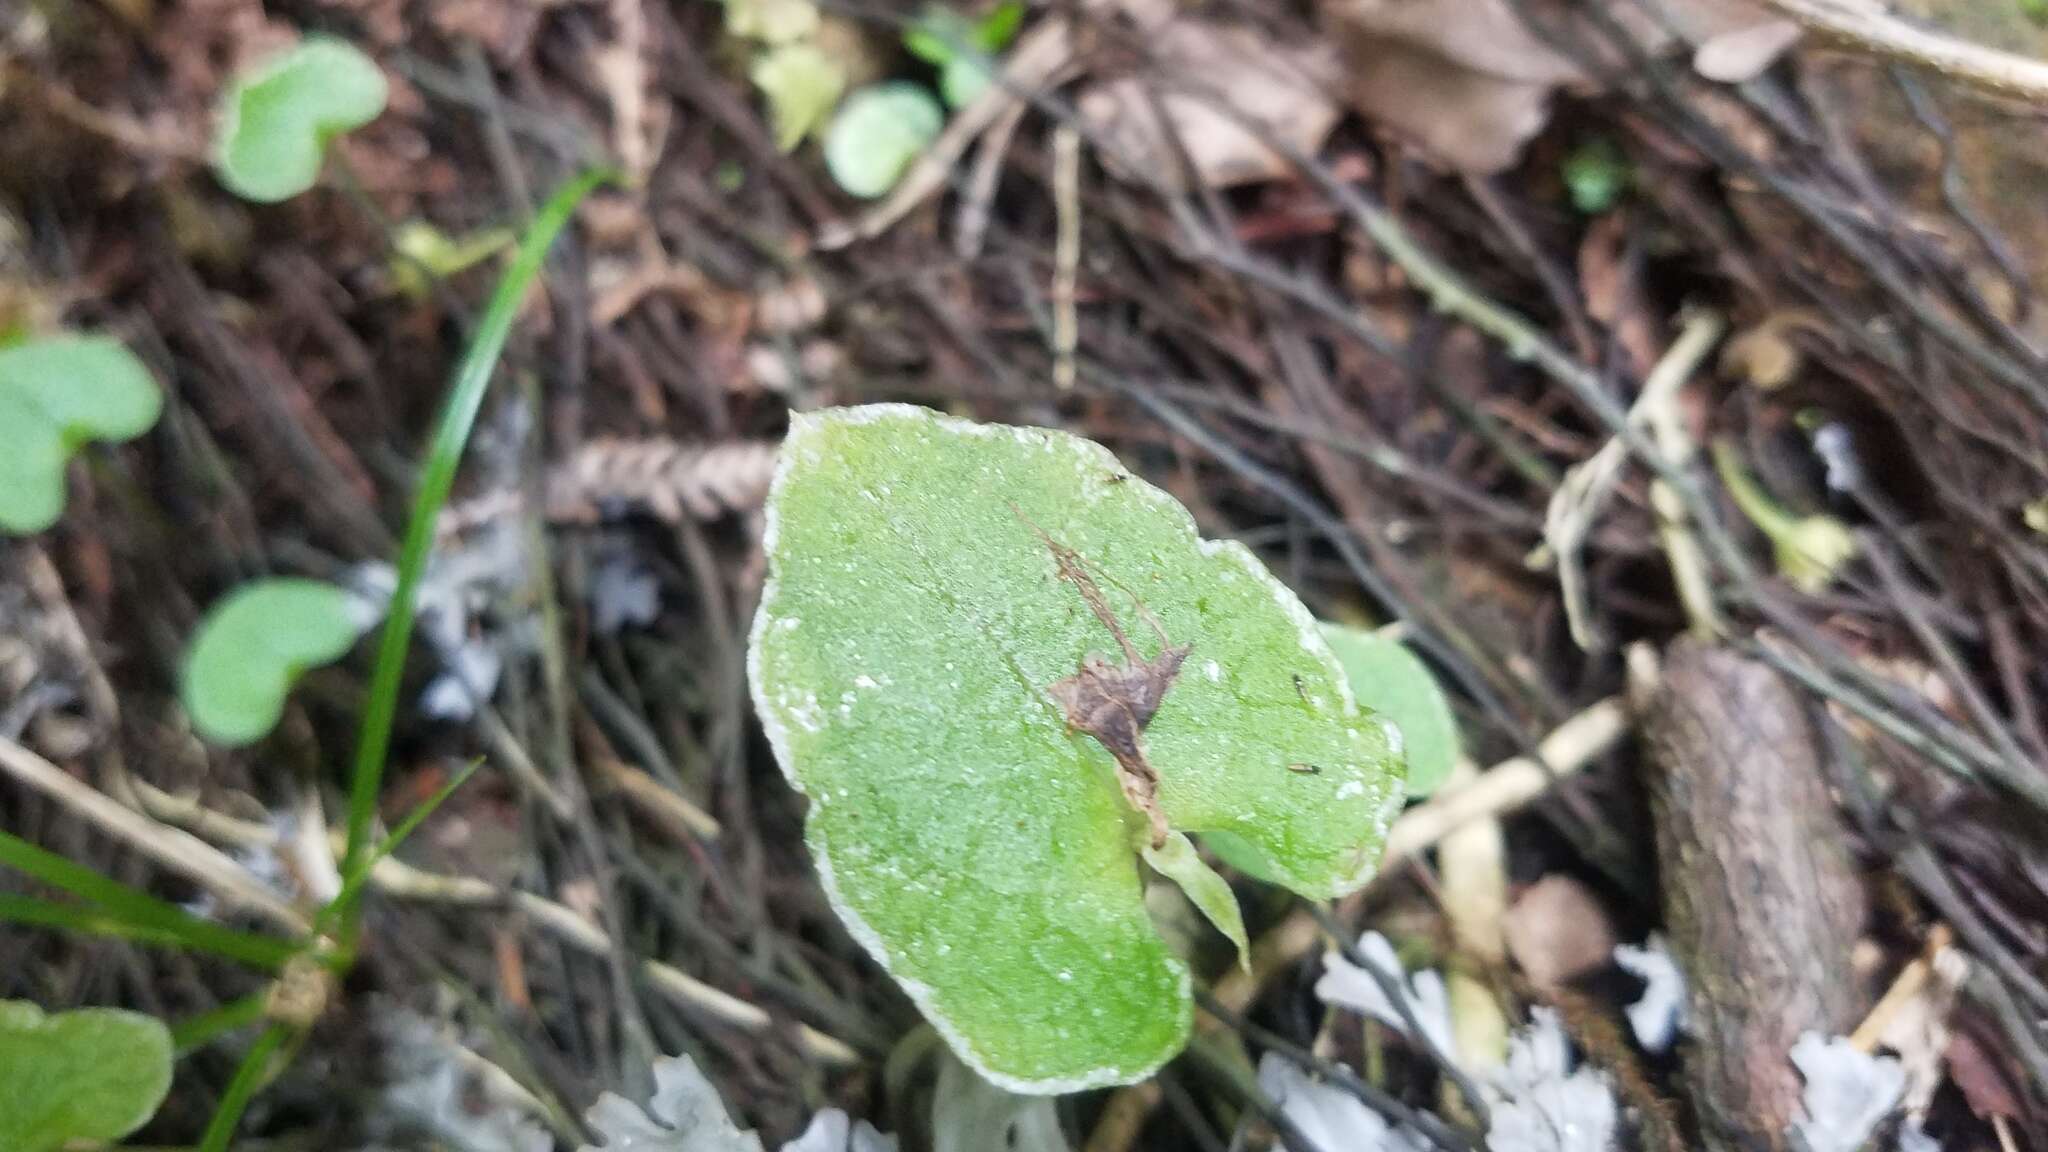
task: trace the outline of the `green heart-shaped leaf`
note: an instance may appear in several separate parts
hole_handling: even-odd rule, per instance
[[[315,580],[274,577],[239,587],[207,612],[187,655],[182,676],[182,696],[195,729],[208,740],[233,747],[261,739],[276,725],[291,687],[307,669],[330,663],[347,653],[370,621],[363,600],[337,587]]]
[[[346,42],[313,36],[278,57],[236,77],[222,100],[215,146],[215,164],[223,183],[243,199],[267,203],[281,202],[311,188],[319,177],[327,144],[338,135],[370,123],[383,111],[389,91],[385,77],[374,61]]]
[[[1389,637],[1341,625],[1324,623],[1322,632],[1342,664],[1357,702],[1391,720],[1401,732],[1408,771],[1407,792],[1412,798],[1428,795],[1447,779],[1463,753],[1455,714],[1431,669],[1403,644]]]
[[[87,441],[125,441],[152,427],[161,412],[161,395],[150,373],[124,345],[110,338],[68,335],[34,341],[0,349],[0,530],[24,535],[48,528],[62,512],[65,485],[64,468],[75,451]]]
[[[901,81],[873,85],[856,91],[841,104],[824,137],[824,156],[828,171],[843,190],[856,197],[877,198],[889,192],[912,162],[928,148],[944,128],[945,114],[936,99],[924,87]]]
[[[29,1002],[0,1001],[0,1148],[13,1152],[53,1152],[71,1142],[109,1142],[122,1139],[149,1121],[166,1096],[172,1077],[173,1047],[169,1031],[153,1017],[112,1009],[83,1009],[50,1016]]]
[[[1069,690],[1089,655],[1125,651],[1083,591],[1083,581],[1150,669],[1167,668],[1167,645],[1191,645],[1142,729],[1142,753],[1158,775],[1156,809],[1173,831],[1232,833],[1270,865],[1268,874],[1313,899],[1353,890],[1373,874],[1387,823],[1401,800],[1401,768],[1385,727],[1357,709],[1338,663],[1305,607],[1240,544],[1201,540],[1188,512],[1093,443],[1050,430],[975,425],[907,406],[884,405],[799,416],[790,433],[769,505],[771,575],[753,631],[749,668],[755,703],[785,771],[812,802],[806,831],[824,887],[856,936],[893,974],[963,1057],[994,1082],[1018,1091],[1055,1092],[1143,1078],[1182,1047],[1192,1019],[1187,968],[1161,941],[1145,913],[1133,835],[1158,843],[1104,742],[1073,728],[1054,686]]]

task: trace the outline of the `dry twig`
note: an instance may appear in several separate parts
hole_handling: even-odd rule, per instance
[[[161,824],[77,780],[33,751],[0,735],[0,771],[53,800],[102,831],[197,884],[233,908],[249,910],[298,937],[311,930],[311,921],[292,905],[255,880],[237,862],[187,832]]]
[[[1933,69],[1941,75],[1999,93],[2039,103],[2048,102],[2048,63],[1986,47],[1929,30],[1899,18],[1869,0],[1766,0],[1768,4],[1817,32],[1874,53]]]

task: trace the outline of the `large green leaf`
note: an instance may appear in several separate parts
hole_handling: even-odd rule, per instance
[[[1166,494],[1130,474],[1102,447],[1055,431],[970,424],[906,406],[882,405],[799,416],[790,434],[769,504],[771,577],[754,627],[750,671],[755,702],[785,771],[812,802],[806,832],[825,888],[856,936],[897,978],[964,1059],[991,1080],[1015,1091],[1052,1092],[1141,1079],[1182,1047],[1191,1018],[1187,968],[1155,933],[1143,907],[1136,851],[1154,834],[1120,789],[1117,764],[1101,742],[1071,727],[1051,690],[1093,655],[1120,651],[1054,549],[1071,549],[1144,661],[1157,660],[1166,642],[1193,646],[1143,734],[1144,752],[1158,775],[1158,808],[1174,832],[1228,831],[1264,861],[1264,874],[1314,899],[1351,891],[1372,875],[1403,781],[1388,729],[1356,707],[1340,667],[1306,608],[1240,544],[1200,540],[1190,515]]]
[[[154,1018],[114,1009],[85,1009],[49,1016],[27,1002],[0,1001],[0,1148],[10,1152],[52,1152],[71,1142],[109,1142],[121,1139],[147,1123],[169,1090],[174,1050],[168,1030]]]

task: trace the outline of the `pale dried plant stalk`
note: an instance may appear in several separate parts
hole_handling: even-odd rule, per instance
[[[778,447],[771,442],[741,441],[708,445],[686,443],[666,438],[628,439],[601,438],[588,441],[574,456],[552,469],[546,481],[546,518],[554,523],[590,524],[631,514],[649,515],[668,523],[715,520],[731,515],[752,515],[762,508],[772,481]],[[496,490],[452,506],[444,512],[438,528],[443,537],[459,536],[518,513],[522,503],[518,492]]]
[[[777,449],[772,443],[745,441],[707,445],[691,445],[668,439],[596,439],[584,445],[573,458],[555,469],[548,481],[548,514],[552,520],[597,520],[609,506],[649,514],[673,524],[686,518],[709,521],[733,514],[758,511],[765,501],[774,471]]]

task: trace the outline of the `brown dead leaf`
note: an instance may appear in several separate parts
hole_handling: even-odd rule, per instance
[[[1302,152],[1316,152],[1335,124],[1340,112],[1316,80],[1329,74],[1335,58],[1325,47],[1281,46],[1253,28],[1191,18],[1172,20],[1157,31],[1152,45],[1161,73],[1178,81],[1213,85],[1215,98]],[[1139,173],[1168,179],[1182,167],[1158,112],[1162,109],[1202,184],[1211,187],[1228,187],[1284,178],[1292,169],[1286,159],[1211,100],[1181,92],[1148,92],[1145,78],[1125,77],[1092,85],[1079,99],[1080,112],[1089,129],[1113,143],[1103,153],[1105,164],[1127,179]]]
[[[1726,378],[1743,380],[1760,389],[1774,390],[1792,382],[1803,368],[1805,355],[1793,338],[1793,332],[1806,328],[1825,335],[1827,330],[1822,318],[1812,309],[1780,309],[1733,336],[1724,347],[1719,362],[1719,372]]]
[[[1663,346],[1656,314],[1648,299],[1636,262],[1630,259],[1627,247],[1634,225],[1633,215],[1625,209],[1601,215],[1592,222],[1581,244],[1577,260],[1588,316],[1609,328],[1629,360],[1629,372],[1641,379],[1662,356]]]
[[[427,7],[426,18],[432,29],[451,40],[472,42],[478,45],[499,65],[508,66],[526,57],[531,49],[535,35],[547,10],[559,6],[561,0],[437,0]]]
[[[1559,0],[1325,0],[1321,15],[1346,63],[1347,99],[1364,116],[1418,145],[1424,153],[1456,170],[1486,175],[1512,167],[1522,148],[1546,123],[1552,97],[1560,87],[1589,94],[1600,88],[1594,76],[1524,23],[1517,7],[1526,7],[1539,28],[1554,29],[1559,39],[1607,55],[1610,66],[1619,62],[1584,17]],[[1703,0],[1669,9],[1684,43],[1714,47],[1705,62],[1730,76],[1764,68],[1797,37],[1753,0]],[[1606,0],[1607,14],[1649,52],[1665,52],[1678,42],[1636,4]]]
[[[1612,923],[1602,905],[1586,886],[1564,874],[1546,875],[1525,890],[1504,916],[1502,925],[1509,954],[1538,990],[1548,992],[1609,964],[1617,941]]]
[[[1815,98],[1838,110],[1874,176],[1910,215],[1902,224],[1936,240],[2001,311],[2037,343],[2048,341],[2048,310],[2037,306],[2017,315],[2013,287],[2000,259],[1950,210],[1945,186],[1953,179],[1967,208],[1980,215],[2012,264],[2036,287],[2048,282],[2048,200],[2038,193],[2048,174],[2048,125],[2030,108],[2010,102],[1979,97],[1926,76],[1921,78],[1930,102],[1938,109],[1951,138],[1946,157],[1940,140],[1916,115],[1883,63],[1846,53],[1816,54],[1804,82]],[[2020,4],[1961,0],[1903,0],[1898,9],[1938,30],[1995,49],[2048,59],[2048,29],[2025,16]],[[1953,175],[1944,171],[1945,160],[1953,160]]]
[[[648,101],[648,28],[642,0],[608,0],[607,7],[612,37],[591,52],[590,65],[610,104],[613,145],[623,168],[636,186],[643,181],[652,162],[653,149],[666,127],[666,105]]]
[[[258,0],[192,0],[167,7],[160,15],[154,39],[159,43],[178,47],[166,56],[164,63],[172,103],[179,108],[209,109],[233,73],[238,69],[289,48],[296,38],[289,25],[272,19]]]
[[[1797,24],[1786,20],[1760,22],[1721,33],[1699,42],[1693,57],[1693,67],[1703,78],[1722,83],[1744,83],[1759,76],[1801,37],[1801,29]]]
[[[1891,1051],[1900,1062],[1907,1080],[1902,1102],[1910,1115],[1924,1114],[1945,1077],[1946,1054],[1952,1046],[1951,1018],[1961,989],[1970,973],[1970,962],[1958,948],[1943,944],[1908,968],[1915,976],[1908,991],[1887,1015],[1882,1001],[1864,1027],[1876,1026],[1872,1047]],[[1865,1028],[1858,1028],[1859,1040]]]
[[[1987,1049],[1970,1028],[1959,1028],[1951,1035],[1946,1053],[1950,1073],[1974,1115],[1987,1120],[1995,1117],[2018,1118],[2025,1116],[2016,1086],[2017,1081],[2001,1059]]]

